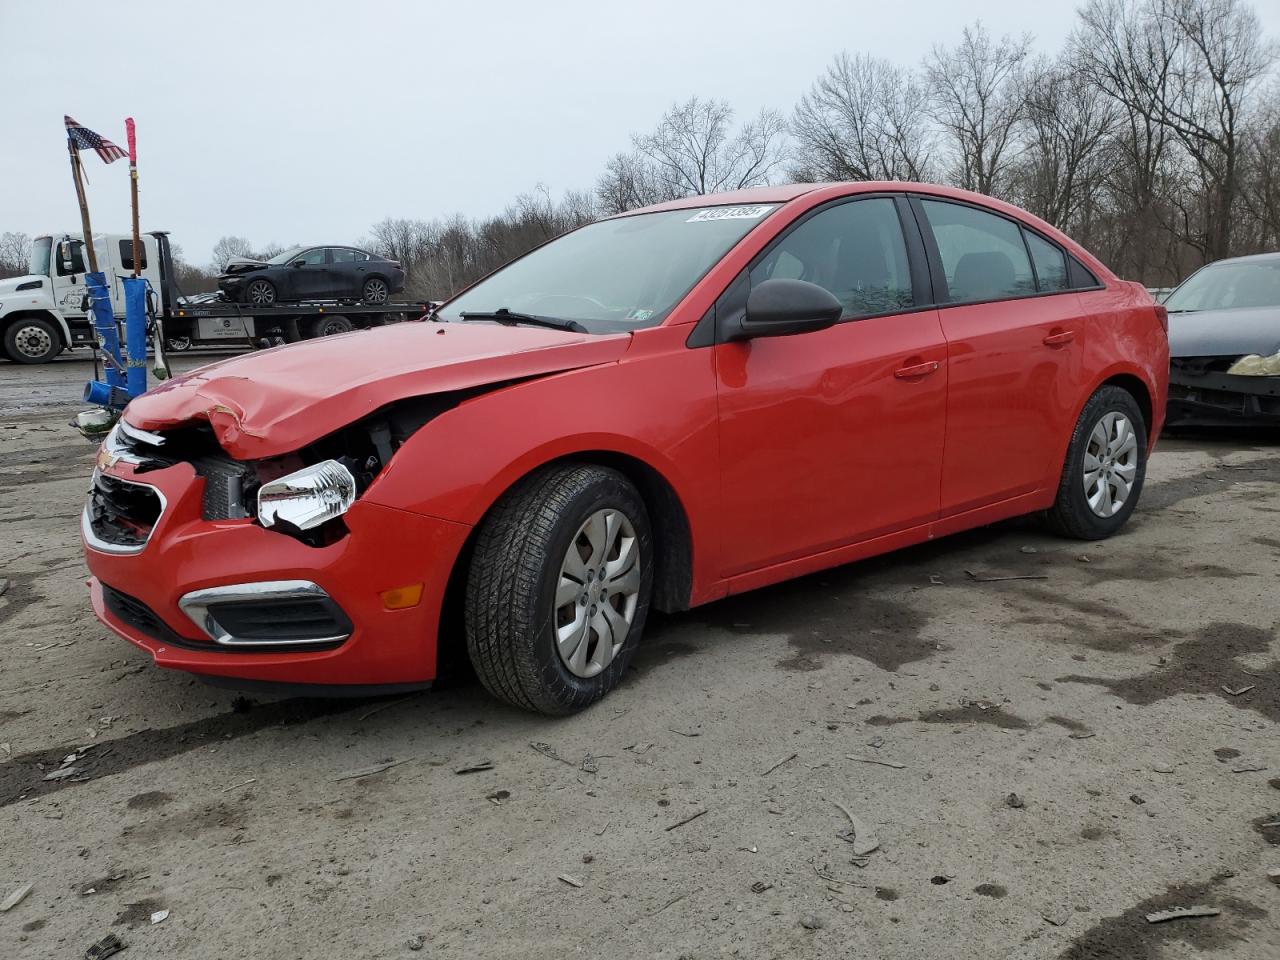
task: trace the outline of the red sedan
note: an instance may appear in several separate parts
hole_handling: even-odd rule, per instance
[[[1042,512],[1062,534],[1091,540],[1117,532],[1137,505],[1149,452],[1162,426],[1169,360],[1164,309],[1052,227],[1005,203],[951,189],[915,184],[792,185],[682,200],[594,223],[550,242],[465,290],[425,322],[312,341],[212,364],[134,399],[101,451],[82,525],[94,610],[106,625],[168,667],[244,681],[308,685],[311,692],[428,686],[443,645],[464,644],[485,687],[507,702],[547,713],[568,713],[594,702],[618,682],[635,651],[650,607],[672,611],[1015,515]]]

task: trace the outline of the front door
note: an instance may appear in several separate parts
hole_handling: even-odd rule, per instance
[[[288,269],[294,298],[303,300],[328,298],[331,285],[330,269],[328,265],[328,248],[313,248],[300,254],[292,260]]]
[[[722,574],[731,576],[932,521],[938,510],[947,382],[946,349],[936,309],[915,309],[910,264],[895,200],[874,196],[820,209],[782,236],[723,296],[717,310],[741,308],[750,285],[774,277],[798,278],[823,285],[845,304],[845,318],[831,329],[812,333],[716,345],[722,469]]]

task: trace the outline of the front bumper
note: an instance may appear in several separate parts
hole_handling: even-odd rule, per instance
[[[109,552],[84,541],[95,615],[111,630],[150,654],[158,665],[207,675],[284,684],[380,686],[429,682],[435,676],[438,623],[450,572],[470,530],[468,526],[358,500],[344,517],[349,533],[333,544],[313,548],[287,535],[267,530],[250,520],[204,520],[202,505],[204,481],[188,463],[136,475],[131,464],[118,462],[105,470],[109,476],[154,487],[165,504],[143,548],[131,553]],[[230,620],[215,616],[213,624],[202,619],[210,604],[238,594],[281,582],[310,584],[333,605],[335,618],[350,629],[294,630],[302,642],[235,643],[245,638],[242,613],[235,628],[218,630]],[[384,591],[422,582],[421,601],[411,608],[387,610],[380,599]],[[315,610],[298,613],[301,619],[315,616]]]
[[[1167,406],[1166,425],[1171,427],[1192,426],[1280,425],[1280,377],[1231,375],[1226,373],[1208,372],[1196,375],[1179,369],[1176,363],[1171,370]]]

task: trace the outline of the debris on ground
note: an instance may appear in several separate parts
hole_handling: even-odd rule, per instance
[[[793,753],[787,757],[780,760],[768,768],[762,775],[762,777],[767,776],[782,766],[797,758],[799,753]]]
[[[880,749],[884,744],[886,742],[884,737],[880,736],[875,736],[866,745],[874,749]]]
[[[338,782],[351,779],[356,779],[379,773],[410,761],[412,757],[398,760],[387,761],[374,765],[347,771],[332,778],[332,782]]]
[[[1146,914],[1146,921],[1153,924],[1178,919],[1185,919],[1211,917],[1220,915],[1221,909],[1200,906],[1186,907]]]
[[[168,909],[153,912],[150,916],[150,924],[155,925],[161,923],[169,917],[170,913]]]
[[[1265,765],[1254,763],[1246,763],[1232,768],[1232,772],[1237,774],[1241,773],[1258,772],[1264,771],[1267,769]]]
[[[509,790],[501,789],[487,795],[485,798],[496,805],[500,805],[506,800],[510,798],[511,794]]]
[[[1021,575],[990,577],[981,576],[969,570],[964,570],[965,574],[972,582],[981,583],[990,583],[1010,581],[1029,580],[1045,580],[1049,579],[1048,575]]]
[[[1267,876],[1270,881],[1275,884],[1280,885],[1280,868],[1270,868],[1267,872]]]
[[[43,777],[43,781],[58,781],[72,777],[80,773],[80,768],[73,766],[66,766],[58,769],[47,774]]]
[[[34,884],[29,882],[20,886],[0,903],[0,912],[8,912],[26,898],[33,888]]]
[[[701,736],[701,731],[684,731],[671,727],[667,727],[670,731],[683,737],[690,738]]]
[[[1020,552],[1024,554],[1035,554],[1039,552],[1036,547],[1027,545],[1020,548]]]
[[[582,888],[585,882],[566,874],[564,875],[559,875],[557,879],[570,886],[576,888]]]
[[[1230,696],[1237,697],[1255,689],[1256,685],[1251,684],[1235,688],[1222,684],[1221,689]]]
[[[1139,795],[1135,793],[1130,795],[1129,800],[1136,805],[1142,805],[1146,803],[1145,799]]]
[[[1082,554],[1076,558],[1078,562],[1085,563],[1090,563],[1091,561],[1090,556]]]
[[[406,947],[411,951],[417,952],[422,950],[425,945],[425,938],[419,934],[411,937],[406,941]]]
[[[540,754],[550,759],[552,759],[570,766],[576,766],[572,761],[568,760],[559,754],[555,749],[545,742],[531,742],[530,747]]]
[[[826,923],[820,918],[813,915],[805,915],[799,922],[802,927],[806,929],[816,931],[824,928]]]
[[[456,775],[463,775],[478,772],[483,772],[490,771],[494,769],[493,761],[487,760],[468,761],[454,771]]]
[[[1006,806],[1013,809],[1022,809],[1026,806],[1024,800],[1015,792],[1011,792],[1005,799]]]
[[[1175,772],[1175,768],[1170,765],[1155,765],[1151,768],[1153,772],[1163,774],[1171,774]]]
[[[759,894],[773,888],[774,884],[763,881],[757,881],[752,884],[750,888],[753,893]],[[1276,872],[1280,875],[1280,870]],[[1280,883],[1280,880],[1275,881]]]
[[[847,760],[858,762],[879,765],[896,769],[905,769],[906,764],[875,758],[855,756],[847,756]]]
[[[687,824],[692,821],[702,816],[708,812],[707,808],[703,808],[682,820],[679,821],[664,828],[664,832],[669,832]]]
[[[879,848],[880,842],[869,825],[862,821],[846,806],[839,801],[828,798],[846,817],[850,824],[850,829],[837,834],[839,838],[853,844],[853,852],[855,857],[864,857]]]
[[[4,578],[0,578],[0,596],[3,596],[7,591],[10,585],[10,581]]]
[[[108,934],[88,948],[84,954],[85,960],[101,960],[114,955],[125,949],[126,945],[116,934]]]

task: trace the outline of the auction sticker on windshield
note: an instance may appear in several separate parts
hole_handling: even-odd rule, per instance
[[[774,209],[775,205],[750,205],[746,206],[729,206],[704,209],[688,218],[686,222],[701,222],[734,219],[758,219]]]

